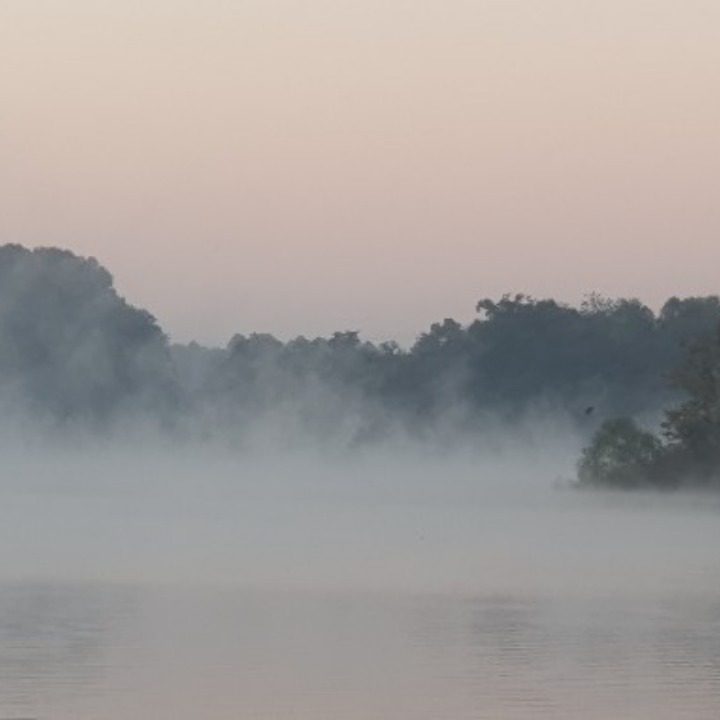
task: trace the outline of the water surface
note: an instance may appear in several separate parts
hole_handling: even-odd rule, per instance
[[[496,465],[440,459],[422,462],[386,458],[343,466],[286,461],[254,465],[186,457],[157,459],[124,455],[116,460],[21,464],[0,483],[0,718],[29,717],[50,720],[223,720],[228,719],[371,720],[521,720],[543,718],[558,720],[718,720],[720,709],[720,515],[717,497],[598,495],[554,487],[549,462]]]

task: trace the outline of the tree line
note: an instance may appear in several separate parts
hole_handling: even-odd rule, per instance
[[[714,335],[720,321],[719,297],[670,298],[657,313],[636,299],[610,299],[591,294],[580,306],[518,294],[478,300],[476,320],[464,325],[448,318],[431,325],[410,347],[365,341],[356,330],[343,330],[321,338],[298,337],[286,342],[264,333],[235,334],[225,346],[210,348],[194,343],[173,345],[150,312],[134,307],[116,293],[110,273],[97,262],[57,248],[28,249],[18,245],[0,246],[0,399],[6,416],[19,409],[52,423],[110,427],[116,418],[137,414],[169,427],[222,429],[240,434],[263,418],[293,419],[303,428],[324,434],[342,432],[351,440],[361,441],[383,436],[393,426],[423,436],[451,418],[456,430],[476,431],[489,416],[511,422],[535,406],[568,414],[587,426],[606,418],[656,418],[666,406],[664,441],[652,440],[628,419],[606,427],[582,461],[581,476],[586,483],[627,484],[608,464],[622,465],[612,453],[621,453],[620,437],[632,447],[634,470],[622,470],[648,483],[673,472],[656,468],[674,467],[681,447],[713,465],[715,436],[698,428],[718,426],[717,409],[710,391],[718,349],[700,341]]]

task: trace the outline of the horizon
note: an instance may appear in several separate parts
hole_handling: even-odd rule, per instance
[[[70,252],[82,260],[94,260],[112,276],[113,286],[119,297],[134,307],[148,312],[156,321],[170,343],[179,345],[195,343],[205,347],[224,347],[237,335],[269,334],[283,342],[287,342],[299,338],[326,338],[337,332],[357,332],[362,340],[377,344],[394,341],[404,350],[410,349],[415,342],[435,324],[448,320],[453,320],[466,327],[479,318],[479,314],[475,307],[480,297],[474,301],[471,316],[466,319],[438,314],[413,335],[408,335],[406,340],[400,333],[396,336],[378,337],[370,336],[361,329],[349,327],[336,327],[323,334],[314,334],[291,330],[285,334],[278,334],[262,328],[238,328],[224,339],[205,341],[193,337],[183,338],[176,338],[152,309],[139,303],[119,289],[113,268],[104,263],[102,259],[90,254],[82,254],[68,248],[50,245],[39,244],[27,248],[31,250],[53,249]],[[539,301],[552,301],[561,306],[579,309],[584,301],[594,296],[611,301],[637,301],[652,311],[654,315],[658,316],[664,305],[673,298],[684,300],[696,297],[720,297],[719,293],[711,293],[702,296],[671,293],[654,305],[635,295],[613,297],[592,291],[585,292],[575,301],[553,296],[536,296],[526,292],[514,291],[502,293],[489,299],[498,300],[504,297],[522,297],[528,300]],[[26,247],[18,243],[1,243],[0,248],[4,245],[16,245]]]

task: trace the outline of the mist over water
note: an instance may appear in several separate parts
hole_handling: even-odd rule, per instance
[[[574,481],[581,450],[607,418],[625,412],[654,428],[678,393],[662,380],[678,358],[682,340],[711,329],[720,316],[720,297],[670,299],[657,315],[637,301],[591,298],[579,308],[518,295],[478,302],[479,319],[465,327],[450,318],[435,324],[410,348],[364,342],[354,330],[283,343],[266,334],[235,335],[225,348],[171,345],[152,315],[119,297],[105,268],[61,250],[0,247],[0,637],[0,716],[68,720],[300,718],[309,720],[599,718],[715,720],[720,703],[719,494],[689,481],[674,493],[582,490]],[[629,439],[654,446],[652,437],[626,420],[610,438],[621,457]],[[593,439],[599,468],[608,455]]]
[[[720,702],[719,499],[714,495],[588,492],[568,485],[581,440],[557,417],[527,431],[520,427],[450,448],[398,441],[332,451],[307,441],[273,452],[138,436],[99,443],[58,443],[51,449],[6,444],[0,502],[0,710],[3,717],[90,718],[370,718],[712,718]]]
[[[720,322],[717,179],[720,109],[716,94],[720,2],[576,2],[265,0],[144,2],[1,0],[0,22],[0,720],[718,720],[720,716]]]
[[[661,591],[690,593],[708,588],[717,580],[720,498],[711,494],[616,494],[575,490],[570,483],[578,445],[560,421],[546,422],[544,432],[509,434],[451,448],[398,442],[332,451],[309,444],[275,452],[135,438],[82,447],[6,449],[0,511],[2,576],[5,580],[51,579],[84,581],[178,583],[368,590],[400,592],[561,594]]]

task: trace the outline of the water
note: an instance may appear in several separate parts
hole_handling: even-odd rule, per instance
[[[385,459],[343,467],[300,462],[252,465],[185,457],[152,459],[127,456],[9,464],[0,487],[0,717],[48,720],[272,720],[522,720],[533,718],[608,720],[716,720],[720,714],[720,501],[713,497],[598,495],[553,487],[552,462],[478,466],[476,460],[415,462]]]
[[[83,720],[226,718],[389,719],[571,718],[716,720],[720,706],[720,601],[716,598],[575,599],[571,600],[494,597],[379,596],[375,594],[289,592],[98,586],[17,585],[0,588],[0,708],[3,716]]]

